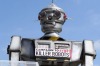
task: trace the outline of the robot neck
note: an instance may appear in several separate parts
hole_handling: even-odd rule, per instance
[[[54,32],[50,33],[47,33],[43,36],[48,36],[59,37],[59,34]]]
[[[58,33],[54,32],[52,33],[47,33],[43,36],[40,38],[38,39],[42,40],[46,40],[59,41],[65,41],[65,39],[61,38]]]

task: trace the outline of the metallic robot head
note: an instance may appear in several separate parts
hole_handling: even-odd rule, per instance
[[[38,16],[39,21],[40,19],[41,28],[42,26],[42,31],[45,33],[49,33],[53,32],[60,33],[62,30],[62,26],[67,18],[66,15],[62,9],[53,4],[52,3],[49,7],[42,9]]]

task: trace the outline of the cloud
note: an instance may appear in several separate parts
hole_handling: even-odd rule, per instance
[[[94,46],[96,50],[100,50],[100,40],[98,40],[94,42]]]

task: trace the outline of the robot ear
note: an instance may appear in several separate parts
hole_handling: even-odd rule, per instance
[[[67,18],[67,16],[64,12],[64,16],[63,17],[65,21]]]
[[[40,14],[38,17],[38,20],[42,19],[41,18]]]

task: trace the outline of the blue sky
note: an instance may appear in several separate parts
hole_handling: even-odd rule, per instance
[[[41,31],[41,27],[39,22],[37,18],[40,11],[42,9],[46,7],[50,4],[51,4],[51,0],[0,0],[0,59],[2,60],[6,60],[8,59],[8,55],[6,53],[6,49],[8,44],[10,44],[11,36],[14,35],[18,35],[23,37],[24,38],[38,38],[42,36],[44,34]],[[96,66],[100,66],[99,60],[100,58],[100,0],[55,0],[55,4],[63,9],[67,15],[70,19],[66,21],[63,27],[63,31],[60,33],[60,37],[61,36],[67,40],[76,40],[81,41],[85,39],[93,40],[94,42],[95,47],[97,54],[97,56],[94,63],[95,65]]]

